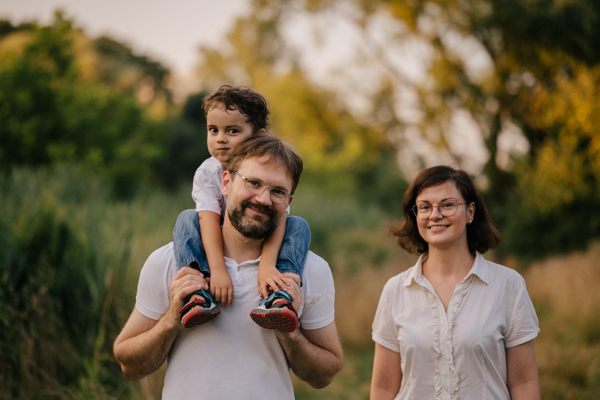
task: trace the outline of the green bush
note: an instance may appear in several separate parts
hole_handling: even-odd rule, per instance
[[[112,341],[120,328],[123,302],[130,303],[131,292],[122,287],[129,258],[132,231],[127,219],[127,209],[114,203],[106,183],[66,168],[60,168],[56,171],[17,171],[7,177],[0,177],[0,203],[3,213],[0,223],[0,398],[38,399],[79,397],[76,393],[79,385],[103,392],[121,393],[129,387],[116,365],[110,362]]]

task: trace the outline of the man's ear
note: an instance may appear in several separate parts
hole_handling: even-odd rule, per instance
[[[232,175],[229,171],[225,170],[223,174],[221,191],[222,191],[223,196],[228,196],[229,192],[229,188],[231,183]]]
[[[288,206],[291,205],[292,202],[294,198],[294,196],[293,194],[290,198],[288,205]]]

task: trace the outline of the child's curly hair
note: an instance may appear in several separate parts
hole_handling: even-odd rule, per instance
[[[216,106],[224,105],[226,109],[232,111],[237,110],[246,117],[248,121],[253,127],[253,135],[262,129],[268,131],[270,127],[270,113],[268,103],[264,96],[248,87],[240,86],[223,85],[215,91],[207,95],[203,100],[203,108],[206,115],[210,110]]]

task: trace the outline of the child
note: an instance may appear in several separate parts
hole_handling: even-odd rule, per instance
[[[224,85],[204,98],[203,106],[207,122],[207,146],[212,157],[206,160],[197,170],[194,178],[192,196],[196,203],[196,210],[186,210],[179,215],[174,231],[174,247],[178,268],[189,266],[202,272],[205,278],[210,277],[210,294],[202,288],[186,298],[180,314],[183,325],[188,328],[205,323],[220,313],[217,303],[224,307],[231,305],[233,297],[233,286],[225,266],[220,225],[225,214],[225,199],[221,192],[222,176],[235,147],[246,139],[256,135],[268,134],[269,122],[268,104],[263,96],[249,88]],[[307,222],[298,217],[286,217],[264,244],[259,265],[258,280],[259,295],[262,299],[258,308],[251,312],[252,319],[264,328],[290,332],[296,329],[298,317],[291,304],[291,297],[285,292],[286,282],[282,272],[293,272],[301,277],[302,269],[310,243],[310,232]]]

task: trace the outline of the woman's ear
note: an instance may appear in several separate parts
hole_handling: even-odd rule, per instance
[[[475,202],[471,202],[468,206],[467,211],[468,221],[469,225],[474,219],[475,209],[476,207]]]

